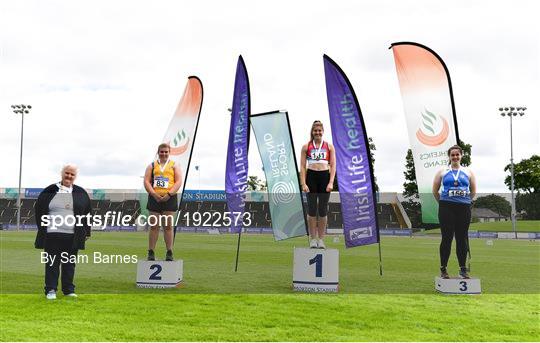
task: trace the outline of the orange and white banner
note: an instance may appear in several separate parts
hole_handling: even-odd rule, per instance
[[[162,143],[169,143],[171,147],[170,153],[170,157],[180,169],[182,177],[182,182],[181,191],[178,192],[179,199],[181,199],[189,169],[190,160],[197,130],[198,124],[203,98],[203,90],[202,83],[198,77],[194,76],[190,76],[183,94],[163,138]],[[140,197],[141,211],[142,214],[147,214],[146,205],[148,197],[146,193],[142,193]],[[152,147],[155,151],[158,144]]]
[[[203,99],[203,88],[200,79],[195,76],[190,76],[182,97],[164,136],[163,141],[170,144],[171,148],[170,155],[170,159],[174,161],[181,169],[183,178],[182,183],[182,190],[184,187],[193,146],[197,129],[198,121]]]
[[[394,58],[401,91],[409,136],[410,145],[414,158],[416,177],[422,208],[422,222],[427,223],[438,223],[438,205],[431,191],[435,173],[448,164],[447,149],[458,143],[458,132],[450,77],[447,69],[442,59],[432,50],[420,44],[408,42],[393,43],[391,47],[394,54]]]

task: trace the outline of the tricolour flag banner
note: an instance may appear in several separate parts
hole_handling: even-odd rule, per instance
[[[371,244],[379,242],[379,234],[376,207],[376,197],[374,183],[374,179],[367,135],[363,119],[357,99],[351,84],[343,71],[332,59],[325,55],[323,59],[324,63],[327,97],[332,132],[332,136],[336,157],[336,170],[342,211],[344,234],[346,247],[352,247]]]
[[[275,111],[251,116],[251,123],[255,136],[262,161],[268,188],[269,207],[273,231],[275,240],[282,240],[307,234],[307,229],[299,183],[299,179],[288,116],[286,112]]]
[[[448,70],[442,59],[431,49],[420,44],[409,42],[400,42],[391,44],[403,101],[410,145],[413,153],[416,177],[422,210],[422,222],[427,223],[438,223],[438,204],[432,193],[432,185],[436,172],[448,164],[447,149],[458,143],[458,131],[450,78]]]
[[[195,76],[190,76],[179,103],[166,131],[162,142],[168,143],[171,147],[170,154],[170,159],[174,161],[176,165],[180,167],[182,178],[181,192],[177,193],[181,202],[183,192],[189,169],[192,151],[195,140],[203,98],[203,89],[202,84],[199,78]],[[141,209],[146,210],[147,195],[141,198]],[[152,148],[156,150],[159,143]]]
[[[242,221],[245,203],[244,198],[247,189],[248,169],[249,129],[250,103],[250,98],[249,81],[247,71],[242,56],[239,56],[236,72],[229,136],[225,177],[225,189],[228,208],[232,219],[230,228],[231,232],[238,233],[242,228]]]

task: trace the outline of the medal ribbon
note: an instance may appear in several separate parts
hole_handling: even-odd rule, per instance
[[[169,162],[170,158],[169,157],[163,166],[162,166],[158,158],[158,163],[160,170],[161,176],[163,176],[164,169],[165,169]]]
[[[313,141],[313,145],[316,150],[316,160],[319,160],[320,158],[320,152],[322,148],[324,142],[322,139],[319,147],[318,150],[315,143],[315,141]]]
[[[456,174],[454,174],[452,169],[451,172],[452,170],[452,174],[454,181],[454,185],[457,186],[458,186],[459,183],[458,180],[461,170],[461,168],[458,168],[458,169]]]

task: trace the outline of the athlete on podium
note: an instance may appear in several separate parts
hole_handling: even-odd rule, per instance
[[[311,140],[302,147],[301,156],[301,186],[303,192],[307,192],[308,212],[307,220],[310,237],[310,248],[314,248],[325,249],[326,247],[323,240],[327,224],[328,201],[332,190],[336,171],[336,163],[335,150],[332,144],[323,140],[322,137],[324,132],[323,123],[317,120],[313,122],[310,134]]]
[[[155,252],[154,252],[159,235],[160,226],[163,226],[164,232],[164,238],[166,246],[166,261],[174,261],[172,249],[174,241],[173,224],[174,215],[178,209],[177,192],[181,186],[182,180],[180,168],[173,161],[169,159],[170,147],[168,143],[163,143],[158,146],[158,159],[147,166],[144,178],[144,186],[149,195],[147,207],[150,213],[149,222],[151,227],[149,233],[149,238],[148,261],[155,261]]]
[[[441,274],[441,278],[448,279],[449,275],[447,269],[447,265],[451,251],[452,240],[455,234],[456,242],[456,252],[460,268],[459,276],[468,280],[469,276],[466,264],[466,260],[468,248],[468,233],[471,216],[471,202],[475,195],[476,191],[476,184],[475,177],[471,170],[461,166],[461,162],[463,151],[458,145],[454,145],[448,151],[450,162],[449,166],[437,173],[434,179],[432,191],[434,196],[439,203],[439,211],[438,215],[441,228],[440,261],[441,265],[440,270]],[[440,195],[439,192],[442,184],[442,189]]]

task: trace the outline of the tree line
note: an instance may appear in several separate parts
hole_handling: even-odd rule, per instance
[[[516,211],[522,214],[523,219],[534,220],[540,220],[540,156],[535,154],[529,158],[524,159],[514,165],[514,188],[517,193],[516,198]],[[405,180],[402,193],[406,200],[402,204],[410,219],[413,227],[422,227],[421,211],[412,150],[408,148],[405,160],[405,171],[403,172]],[[504,197],[493,194],[479,197],[473,202],[473,206],[477,208],[487,208],[504,217],[510,217],[511,205]],[[263,191],[267,189],[267,182],[261,180],[256,176],[249,176],[248,183],[248,190],[256,190]],[[470,166],[472,161],[471,154],[472,146],[460,140],[458,145],[463,149],[462,166]],[[372,166],[374,168],[376,146],[372,138],[368,137]],[[511,189],[510,163],[504,167],[504,171],[508,174],[504,181],[509,190]],[[334,192],[339,190],[337,181],[338,175],[336,175],[334,182]],[[380,191],[375,176],[375,191]]]

